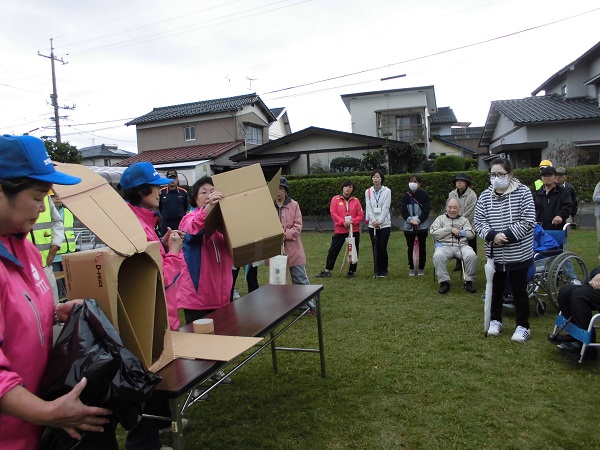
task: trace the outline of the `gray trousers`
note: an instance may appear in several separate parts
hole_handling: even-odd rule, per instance
[[[447,264],[448,260],[455,258],[461,259],[464,261],[465,273],[465,281],[474,281],[477,268],[477,256],[471,247],[465,244],[460,246],[437,246],[440,244],[436,244],[436,246],[433,257],[433,262],[437,278],[439,283],[445,282],[445,281],[449,282],[450,278],[446,264]]]

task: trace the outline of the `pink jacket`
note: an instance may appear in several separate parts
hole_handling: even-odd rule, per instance
[[[300,236],[302,229],[302,216],[298,202],[286,196],[284,203],[280,209],[275,201],[275,205],[284,231],[284,247],[285,253],[288,257],[288,267],[302,265],[306,265],[306,258]]]
[[[175,254],[167,253],[163,245],[161,243],[160,250],[162,259],[163,273],[163,279],[165,291],[170,329],[176,331],[180,325],[180,321],[177,306],[177,293],[180,275],[182,271],[184,263],[183,253]],[[128,204],[131,209],[138,218],[145,232],[148,242],[152,242],[159,241],[155,228],[158,217],[156,212],[140,207]]]
[[[229,303],[233,281],[232,269],[233,261],[224,237],[219,231],[215,231],[209,239],[203,234],[206,215],[204,208],[198,208],[184,216],[180,223],[179,229],[189,234],[186,238],[186,267],[182,272],[179,283],[179,288],[177,298],[179,307],[194,310],[211,310],[220,308]],[[200,240],[197,244],[188,246],[189,238]],[[188,252],[196,254],[190,256],[195,258],[195,262],[188,260]],[[194,284],[193,277],[197,281],[197,290]]]
[[[346,200],[343,195],[337,195],[332,198],[330,205],[330,212],[334,225],[334,234],[349,234],[349,229],[344,226],[346,216],[348,215],[352,217],[353,233],[360,233],[360,226],[364,218],[364,212],[359,199],[353,196]]]
[[[37,395],[53,342],[52,330],[54,302],[51,289],[43,270],[38,250],[33,244],[22,236],[11,235],[0,237],[0,343],[0,397],[17,385],[21,385],[31,392]],[[40,436],[41,428],[12,416],[0,414],[0,450],[29,450],[35,448]]]

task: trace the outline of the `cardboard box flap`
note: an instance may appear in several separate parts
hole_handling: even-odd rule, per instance
[[[168,330],[165,340],[165,351],[159,360],[148,369],[155,373],[176,358],[195,359],[201,359],[215,361],[230,361],[260,342],[263,338],[232,336],[220,335],[187,333],[177,332]]]
[[[82,182],[73,186],[54,185],[53,189],[72,213],[109,247],[119,254],[127,256],[144,251],[147,245],[146,235],[138,219],[119,195],[102,176],[81,165],[71,164],[61,164],[56,167],[58,171],[82,178]]]
[[[277,196],[279,187],[279,183],[281,176],[281,171],[282,173],[281,167],[278,171],[268,184],[268,187],[273,201],[275,201]]]

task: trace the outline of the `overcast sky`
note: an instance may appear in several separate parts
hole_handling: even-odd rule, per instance
[[[452,1],[362,0],[107,0],[96,2],[80,0],[2,0],[0,95],[0,132],[14,134],[29,132],[34,136],[55,135],[49,95],[52,91],[50,60],[37,54],[50,55],[50,38],[54,38],[55,55],[69,64],[56,63],[58,97],[60,106],[76,106],[75,110],[61,110],[61,129],[63,140],[79,147],[102,144],[116,144],[122,149],[137,152],[135,127],[124,127],[124,122],[158,107],[257,92],[269,108],[287,107],[293,132],[312,126],[351,132],[349,114],[340,98],[342,94],[429,85],[435,85],[437,106],[451,106],[460,121],[483,126],[492,100],[525,98],[549,77],[599,42],[600,5],[597,0],[456,0]],[[401,74],[407,77],[386,81],[379,79]],[[284,89],[330,79],[298,88]]]

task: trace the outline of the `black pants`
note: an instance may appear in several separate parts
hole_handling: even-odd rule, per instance
[[[412,270],[416,269],[413,263],[413,258],[414,242],[416,237],[418,236],[419,250],[419,265],[418,269],[422,270],[425,268],[426,260],[426,243],[428,234],[428,230],[419,230],[415,233],[404,232],[407,244],[407,255],[409,268]]]
[[[527,292],[527,276],[529,268],[525,268],[508,272],[496,271],[493,278],[491,313],[491,320],[496,320],[502,322],[502,311],[504,299],[504,294],[507,280],[507,276],[510,272],[510,284],[513,296],[517,326],[522,326],[529,329],[529,317],[530,313],[529,304],[529,300]]]
[[[380,274],[387,274],[388,270],[388,254],[387,247],[391,231],[391,227],[376,229],[369,227],[369,232],[373,249],[374,269],[374,275],[376,276]]]
[[[162,421],[156,419],[142,418],[138,424],[131,430],[127,434],[125,446],[125,450],[158,450],[162,447],[159,435],[159,429],[170,426],[170,420],[166,421]],[[145,414],[167,417],[171,417],[168,399],[158,391],[154,391],[152,395],[144,407]]]
[[[248,292],[251,292],[259,288],[259,285],[257,277],[258,267],[250,265],[247,275],[245,277],[247,282],[248,288]],[[231,292],[230,297],[230,302],[233,302],[233,295],[235,288],[237,278],[241,268],[233,268],[233,280]]]
[[[564,317],[571,320],[574,324],[580,328],[587,330],[592,317],[592,310],[600,310],[600,291],[594,289],[588,285],[583,285],[579,286],[573,285],[567,285],[560,288],[558,295],[558,301],[560,309]],[[595,330],[592,333],[592,341],[595,342]]]
[[[326,270],[331,271],[334,269],[336,260],[345,242],[345,239],[349,236],[349,232],[345,234],[333,234],[332,240],[329,251],[327,256],[326,265]],[[359,251],[360,233],[356,232],[353,235],[355,239],[355,244],[357,255]],[[356,272],[357,267],[357,263],[350,265],[349,270],[351,272]]]

